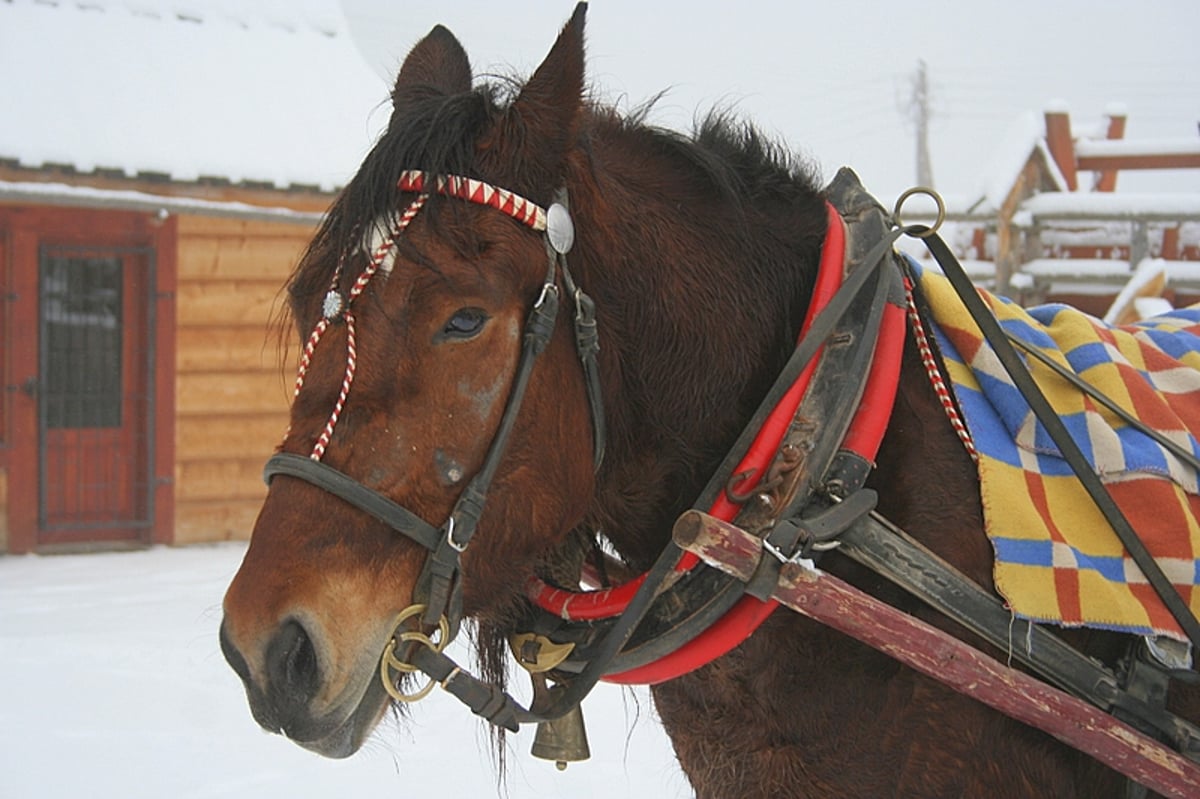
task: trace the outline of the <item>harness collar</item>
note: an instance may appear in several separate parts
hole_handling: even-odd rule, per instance
[[[900,231],[891,232],[886,213],[848,170],[830,185],[829,223],[817,283],[797,344],[802,368],[786,370],[731,452],[736,461],[726,463],[693,507],[709,509],[698,515],[736,523],[755,532],[788,558],[800,547],[806,556],[820,546],[818,529],[832,523],[832,535],[844,528],[848,511],[867,512],[874,503],[833,507],[829,504],[858,491],[870,470],[889,418],[899,376],[900,357],[905,331],[904,300],[899,271],[890,261],[890,244]],[[689,553],[682,554],[662,605],[676,609],[650,613],[634,640],[615,660],[603,680],[620,683],[657,683],[680,676],[721,656],[748,638],[778,605],[763,592],[714,577]],[[532,620],[531,627],[550,641],[580,640],[575,659],[584,662],[592,656],[588,638],[628,610],[629,602],[644,588],[645,574],[613,589],[580,593],[549,586],[534,578],[527,594],[545,616]],[[799,524],[784,520],[807,518]]]

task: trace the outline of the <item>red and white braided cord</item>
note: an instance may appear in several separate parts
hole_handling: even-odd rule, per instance
[[[314,460],[321,460],[330,441],[335,427],[343,410],[355,376],[357,361],[355,317],[351,309],[352,302],[362,293],[388,257],[401,233],[416,216],[428,198],[428,194],[421,194],[412,202],[372,253],[368,264],[353,284],[337,315],[322,317],[315,326],[302,352],[292,398],[298,397],[303,386],[317,345],[334,319],[339,317],[345,322],[347,333],[347,361],[340,391],[331,413],[309,456]],[[341,272],[340,262],[332,282],[331,291],[335,291]]]
[[[546,210],[528,199],[479,180],[455,176],[434,176],[419,170],[405,170],[400,177],[396,186],[402,191],[414,191],[420,193],[398,219],[388,234],[373,251],[367,266],[359,276],[336,311],[325,310],[309,337],[302,352],[292,398],[298,397],[306,378],[315,349],[334,319],[343,319],[347,330],[347,362],[340,391],[332,412],[317,440],[310,456],[314,460],[321,460],[330,441],[345,404],[353,382],[357,364],[355,316],[350,309],[353,302],[364,290],[393,250],[396,240],[425,204],[431,190],[444,195],[495,208],[537,231],[545,231],[547,222]],[[342,272],[342,262],[339,262],[331,282],[330,293],[336,295]]]
[[[911,281],[906,277],[904,281],[907,304],[907,313],[926,373],[945,413],[972,460],[978,462],[978,454],[973,443],[970,433],[958,412],[949,389],[942,375],[928,339],[925,329],[916,305]]]

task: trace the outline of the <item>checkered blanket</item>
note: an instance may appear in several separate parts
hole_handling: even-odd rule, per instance
[[[916,267],[920,287],[936,319],[932,334],[944,361],[945,371],[976,451],[987,532],[995,550],[995,585],[1017,615],[1032,620],[1183,638],[1181,631],[1070,470],[942,274]],[[984,295],[1004,328],[1070,369],[1136,417],[1194,453],[1200,453],[1195,431],[1200,431],[1200,306],[1172,312],[1131,326],[1113,328],[1068,306],[1050,305],[1026,310],[1002,298]],[[1043,365],[1023,355],[1038,384],[1144,543],[1195,613],[1200,613],[1200,500],[1195,472],[1149,437],[1131,427]]]

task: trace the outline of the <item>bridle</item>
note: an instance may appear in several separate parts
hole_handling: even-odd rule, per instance
[[[419,170],[403,171],[396,185],[401,192],[417,192],[417,197],[391,222],[388,232],[371,248],[369,261],[344,297],[339,288],[346,255],[339,260],[319,319],[304,346],[295,386],[295,396],[302,390],[313,353],[326,332],[333,324],[345,325],[347,336],[346,368],[335,406],[308,456],[283,452],[269,459],[263,471],[268,485],[277,474],[300,478],[340,498],[422,545],[429,553],[414,592],[414,605],[404,611],[397,625],[418,614],[423,628],[443,630],[435,647],[439,652],[456,632],[462,618],[461,556],[470,544],[526,394],[534,364],[551,340],[560,303],[559,280],[575,306],[575,345],[583,368],[592,424],[593,466],[598,470],[605,450],[605,423],[596,357],[599,349],[594,302],[573,280],[566,258],[575,238],[565,190],[559,190],[554,203],[546,209],[519,195],[467,177],[431,175]],[[437,528],[403,506],[322,461],[353,384],[357,362],[354,304],[377,273],[389,271],[400,236],[422,209],[432,192],[494,208],[543,235],[548,264],[539,294],[533,302],[524,327],[521,352],[504,410],[481,467],[466,485],[445,521]],[[400,641],[434,644],[422,631],[397,632]],[[411,695],[401,694],[390,679],[384,681],[397,699],[412,699]],[[408,664],[396,659],[390,646],[387,654],[403,666]]]

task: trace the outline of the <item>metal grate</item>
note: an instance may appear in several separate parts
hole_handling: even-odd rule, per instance
[[[47,254],[40,263],[43,368],[41,389],[45,396],[45,426],[49,429],[119,427],[122,419],[123,263],[120,257],[84,257]]]

